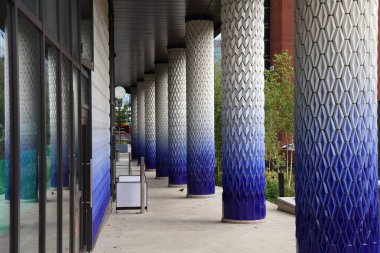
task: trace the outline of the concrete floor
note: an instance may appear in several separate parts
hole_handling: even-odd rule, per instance
[[[186,199],[186,189],[182,192],[177,189],[167,188],[168,181],[164,179],[155,179],[155,173],[147,173],[149,192],[148,204],[149,208],[148,213],[141,215],[134,211],[114,211],[106,221],[100,234],[94,251],[99,253],[128,252],[150,253],[155,252],[226,252],[233,253],[237,252],[264,253],[296,253],[295,228],[295,217],[278,211],[276,205],[267,202],[267,219],[263,222],[249,225],[227,224],[221,223],[222,199],[222,191],[221,187],[216,187],[216,197],[208,199]],[[138,168],[133,166],[134,171]]]

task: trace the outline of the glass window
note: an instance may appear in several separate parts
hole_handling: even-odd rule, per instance
[[[45,118],[45,122],[46,156],[45,160],[47,172],[46,201],[46,252],[57,252],[57,198],[58,176],[58,154],[57,111],[57,92],[58,70],[57,68],[58,64],[58,53],[56,48],[46,43],[45,60]]]
[[[82,10],[81,17],[81,34],[82,54],[82,58],[91,61],[89,62],[93,62],[93,32],[92,23],[93,25],[92,1],[90,0],[84,0],[80,2],[82,3],[81,10]]]
[[[71,0],[71,24],[72,30],[71,28],[72,34],[72,53],[73,57],[77,62],[79,59],[79,46],[78,25],[79,21],[78,10],[78,0]]]
[[[41,1],[37,0],[22,0],[22,4],[23,2],[25,6],[33,13],[37,16],[39,16],[39,8],[40,4],[39,2]]]
[[[57,38],[57,13],[57,0],[44,0],[44,25],[47,29],[49,33],[50,33],[55,37],[53,38]]]
[[[5,252],[9,252],[9,213],[10,209],[9,204],[9,173],[8,160],[7,158],[9,154],[9,102],[8,81],[8,72],[6,72],[8,63],[5,22],[6,18],[6,0],[0,0],[0,241],[1,249]]]
[[[61,44],[66,51],[70,53],[70,30],[69,7],[69,3],[71,3],[67,0],[62,0],[64,1],[59,1],[59,5],[60,9],[59,13],[60,15],[60,40]]]
[[[38,175],[40,158],[39,151],[39,142],[40,122],[39,118],[40,112],[40,54],[40,35],[38,31],[27,19],[20,15],[18,25],[18,50],[19,72],[19,93],[20,99],[19,103],[20,125],[20,248],[20,252],[38,252],[38,240],[39,220],[38,189]]]
[[[89,84],[88,79],[84,76],[82,74],[81,81],[81,99],[82,105],[88,106],[89,104],[88,105],[89,100],[88,96],[89,92]]]
[[[69,189],[70,185],[70,140],[70,132],[71,128],[70,126],[71,122],[70,120],[71,116],[70,109],[70,100],[71,68],[70,62],[66,59],[62,57],[61,74],[61,79],[62,91],[61,95],[62,101],[62,143],[63,145],[62,149],[63,185],[63,229],[62,233],[63,241],[63,252],[69,252],[70,248],[70,232],[70,193]]]

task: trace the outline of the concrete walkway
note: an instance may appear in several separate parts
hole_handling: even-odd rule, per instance
[[[215,198],[207,199],[186,199],[186,189],[182,192],[177,189],[167,188],[168,182],[164,179],[155,179],[155,173],[147,173],[149,192],[148,213],[141,215],[134,211],[114,211],[107,220],[100,234],[94,251],[99,253],[128,252],[144,253],[167,252],[224,252],[235,253],[239,252],[262,253],[296,253],[295,230],[295,217],[276,210],[276,205],[267,202],[267,221],[255,224],[245,225],[221,223],[222,199],[222,191],[221,187],[216,187],[217,194]],[[138,168],[133,166],[135,170]]]

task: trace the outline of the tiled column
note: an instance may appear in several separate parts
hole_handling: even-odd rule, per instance
[[[186,155],[187,151],[186,149],[187,145],[186,140],[186,48],[174,48],[168,50],[168,69],[169,85],[168,84],[169,111],[169,187],[184,187],[187,183]]]
[[[132,118],[132,122],[131,127],[132,125],[131,131],[132,129],[131,138],[132,158],[133,159],[137,159],[139,158],[138,139],[138,104],[137,87],[133,87],[131,88],[131,92]]]
[[[154,74],[144,74],[145,90],[145,147],[145,159],[146,167],[147,171],[154,171],[156,168],[156,137],[155,130],[156,132],[155,123],[155,78]]]
[[[138,153],[138,158],[143,157],[145,157],[145,85],[144,81],[138,81],[137,86],[137,106],[138,110],[137,121],[138,131],[137,129],[138,137],[137,144],[138,150],[137,155]]]
[[[164,178],[169,176],[168,163],[168,103],[168,64],[164,63],[155,65],[155,93],[156,127],[156,174],[157,178]]]
[[[186,22],[186,61],[187,111],[187,167],[188,185],[187,192],[189,197],[206,197],[215,193],[215,151],[214,128],[214,46],[213,42],[214,36],[214,22],[206,20],[194,20]]]
[[[377,58],[378,0],[358,1],[354,0],[340,1],[326,1],[318,0],[312,1],[296,0],[296,41],[295,130],[296,214],[296,226],[297,248],[299,253],[320,252],[378,252],[379,248],[377,150]]]
[[[264,0],[222,0],[222,72],[223,76],[222,83],[222,147],[223,161],[222,165],[223,171],[223,220],[227,222],[237,222],[247,223],[266,218],[265,199],[265,188],[264,115]]]

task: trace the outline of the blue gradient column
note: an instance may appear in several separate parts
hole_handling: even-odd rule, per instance
[[[155,130],[156,132],[155,123],[155,78],[154,74],[144,74],[145,90],[145,153],[146,171],[152,171],[156,170],[156,137]]]
[[[138,110],[137,121],[138,129],[137,134],[138,132],[138,138],[137,142],[138,152],[137,151],[138,158],[143,157],[145,157],[145,85],[144,81],[138,81],[137,86],[137,105]]]
[[[265,133],[264,126],[264,0],[222,0],[222,83],[222,147],[223,161],[222,165],[223,171],[223,221],[246,223],[266,218],[265,199],[265,158],[264,137]]]
[[[168,64],[165,63],[155,64],[155,93],[156,127],[156,174],[157,178],[164,178],[169,176],[168,163],[168,153],[169,155],[168,146]]]
[[[205,20],[193,20],[186,22],[186,59],[187,111],[187,168],[188,184],[187,193],[189,197],[205,197],[215,194],[215,151],[214,128],[214,45],[213,41],[214,37],[214,25],[213,21]]]
[[[377,37],[378,33],[377,20],[378,0],[358,1],[353,0],[341,1],[326,1],[318,0],[312,1],[296,0],[296,66],[295,104],[296,198],[296,225],[297,251],[301,253],[328,252],[362,252],[375,253],[379,252],[379,244],[377,152]]]
[[[168,86],[169,112],[169,187],[184,187],[187,183],[187,176],[186,161],[187,157],[186,128],[186,48],[174,48],[168,50],[168,72],[169,84]]]
[[[133,87],[132,86],[131,91],[132,118],[131,127],[132,125],[131,132],[131,140],[132,158],[134,160],[139,158],[138,141],[138,104],[137,87]]]

